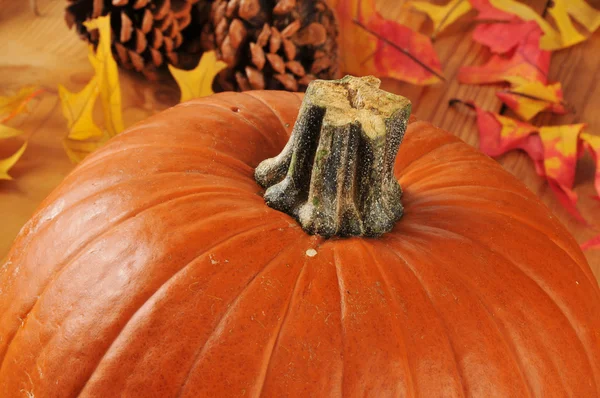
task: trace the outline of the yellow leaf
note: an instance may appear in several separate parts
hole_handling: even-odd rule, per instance
[[[98,77],[93,77],[83,90],[77,93],[73,93],[69,91],[63,86],[59,85],[58,89],[62,107],[63,114],[67,120],[69,131],[68,138],[75,140],[83,140],[95,137],[102,136],[102,132],[98,126],[93,122],[93,108],[99,93]]]
[[[208,51],[203,54],[199,63],[195,69],[189,71],[178,69],[170,65],[168,66],[170,71],[180,88],[181,94],[180,103],[195,98],[199,98],[213,94],[212,85],[215,76],[228,65],[225,62],[217,60],[216,55],[214,51]]]
[[[23,131],[1,124],[0,125],[0,139],[3,139],[18,136],[24,133],[23,132]]]
[[[579,22],[592,34],[600,25],[600,12],[591,7],[583,0],[553,0],[553,6],[548,8],[548,12],[553,18],[558,29],[558,32],[545,20],[528,6],[517,1],[513,0],[490,0],[490,2],[495,8],[518,16],[522,19],[528,21],[535,21],[540,27],[545,34],[540,41],[540,47],[544,50],[555,50],[568,47],[583,41],[587,38],[578,31],[570,19],[571,17]]]
[[[424,1],[409,3],[413,8],[426,14],[427,14],[433,23],[434,31],[431,37],[434,37],[443,30],[469,11],[472,7],[468,0],[453,0],[443,6],[434,5]]]
[[[582,25],[591,33],[595,32],[600,26],[600,12],[587,4],[584,0],[568,0],[566,2],[567,12],[577,21]]]
[[[27,145],[26,141],[14,154],[9,157],[4,159],[0,159],[0,180],[12,180],[12,177],[8,173],[8,172],[25,152]]]
[[[0,122],[3,122],[26,110],[26,106],[29,101],[43,91],[35,86],[27,86],[22,88],[15,94],[11,96],[0,96]]]
[[[84,22],[84,24],[88,30],[93,30],[97,29],[99,34],[99,40],[96,52],[90,47],[89,59],[95,70],[99,85],[103,108],[106,129],[111,137],[116,135],[124,129],[122,114],[121,93],[117,65],[112,55],[111,48],[111,38],[110,15]]]
[[[512,89],[497,92],[497,96],[508,106],[518,114],[523,120],[529,120],[542,111],[549,110],[555,113],[562,114],[566,112],[561,83],[557,83],[546,85],[538,81],[528,81],[519,77],[512,77],[508,79],[512,84]]]

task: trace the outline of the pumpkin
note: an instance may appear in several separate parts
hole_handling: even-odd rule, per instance
[[[0,270],[0,397],[75,397],[370,396],[591,397],[600,395],[600,289],[576,242],[536,196],[492,160],[450,134],[422,121],[408,120],[410,104],[402,98],[379,90],[376,78],[346,78],[340,81],[312,83],[305,97],[285,92],[224,93],[178,105],[127,130],[80,164],[45,201],[21,231]]]

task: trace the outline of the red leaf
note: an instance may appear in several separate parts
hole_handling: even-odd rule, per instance
[[[534,22],[515,22],[511,23],[493,23],[481,24],[476,27],[473,33],[473,40],[485,46],[489,47],[491,52],[498,54],[503,54],[512,50],[520,44],[524,38],[534,31],[539,29],[538,25]]]
[[[436,83],[443,79],[440,62],[429,38],[397,22],[386,19],[377,12],[373,0],[326,0],[336,12],[339,24],[340,40],[340,50],[343,72],[355,75],[374,75],[380,77],[388,77],[420,85]]]
[[[543,164],[544,154],[542,143],[536,134],[537,128],[527,123],[522,122],[491,112],[485,111],[478,107],[472,104],[477,112],[477,121],[480,141],[479,146],[481,151],[491,157],[497,157],[511,150],[518,149],[525,151],[534,162],[536,168],[536,172],[541,176],[545,176]]]
[[[481,151],[490,156],[495,157],[514,149],[520,149],[526,152],[533,161],[538,175],[545,177],[551,189],[563,207],[580,222],[587,223],[576,208],[577,195],[572,189],[574,178],[576,161],[581,153],[578,136],[585,125],[575,125],[544,127],[539,128],[530,124],[512,119],[492,112],[485,111],[470,102],[466,104],[476,110]]]
[[[596,249],[600,249],[600,235],[599,235],[581,244],[580,246],[582,250]]]
[[[476,18],[477,20],[500,21],[512,21],[519,19],[515,16],[505,12],[501,10],[497,9],[490,4],[489,0],[470,0],[471,5],[478,11],[478,15]]]
[[[546,84],[550,61],[551,52],[540,50],[539,43],[542,32],[536,25],[535,29],[531,29],[522,39],[510,55],[506,57],[495,55],[485,64],[481,66],[476,66],[462,67],[458,75],[458,80],[464,84],[488,84],[508,81],[510,78],[519,77],[532,81],[539,81]],[[504,24],[505,29],[511,30],[517,27],[521,29],[521,23]],[[498,44],[494,46],[498,50]]]

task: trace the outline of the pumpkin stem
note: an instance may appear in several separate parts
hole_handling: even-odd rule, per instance
[[[371,76],[359,78],[347,76],[342,79],[333,81],[315,80],[308,87],[291,136],[283,151],[277,156],[260,163],[255,172],[256,181],[267,190],[264,195],[266,203],[271,207],[295,217],[307,233],[325,236],[364,236],[375,237],[392,230],[394,223],[404,214],[400,199],[403,191],[393,174],[395,159],[409,119],[411,105],[409,99],[379,90],[380,80]]]

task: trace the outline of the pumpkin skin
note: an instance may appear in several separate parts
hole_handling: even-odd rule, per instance
[[[391,232],[379,238],[326,239],[307,235],[292,217],[265,206],[252,172],[259,162],[279,153],[288,140],[302,97],[284,92],[223,93],[181,104],[129,129],[79,165],[47,199],[22,230],[0,271],[0,397],[73,397],[324,396],[372,396],[591,397],[600,395],[600,290],[579,246],[534,194],[492,160],[450,134],[419,120],[410,123],[396,162],[395,172],[403,189],[404,215]]]

